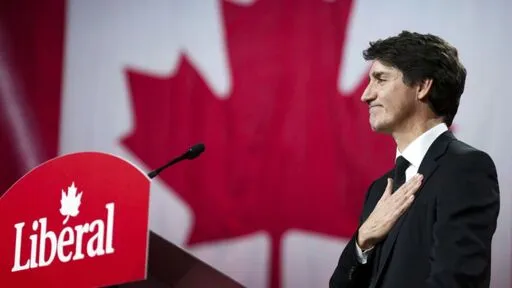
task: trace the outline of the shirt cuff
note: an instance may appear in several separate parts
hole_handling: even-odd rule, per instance
[[[363,251],[362,250],[357,243],[357,241],[355,242],[357,259],[361,264],[366,264],[367,262],[368,257],[373,249],[373,247]]]

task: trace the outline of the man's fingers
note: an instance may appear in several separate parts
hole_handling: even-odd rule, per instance
[[[417,192],[422,183],[423,179],[423,175],[419,174],[417,174],[414,181],[411,181],[411,187],[409,187],[409,192],[413,193],[413,194]]]
[[[410,207],[414,200],[414,195],[409,195],[411,196],[408,196],[402,205],[403,206],[399,209],[397,209],[402,211],[401,215],[402,214]]]
[[[400,197],[396,197],[393,202],[394,202],[394,209],[396,213],[393,214],[398,214],[397,218],[398,217],[411,205],[414,199],[414,194],[417,189],[420,185],[421,184],[420,180],[415,180],[411,179],[411,182],[407,185],[409,186],[403,186],[403,190],[404,189],[401,193]],[[399,192],[397,190],[397,192],[395,194]]]
[[[384,199],[388,198],[391,194],[392,188],[393,186],[393,182],[392,178],[387,178],[387,185],[383,194],[381,198],[382,199]]]
[[[401,191],[394,192],[396,193],[394,194],[401,193],[397,195],[396,208],[398,209],[404,205],[408,205],[406,204],[410,202],[412,203],[413,198],[409,198],[412,196],[418,191],[418,189],[421,185],[422,175],[417,174],[401,187],[400,186]]]
[[[394,219],[393,220],[395,221],[409,208],[412,203],[414,199],[414,195],[409,195],[411,196],[404,197],[404,199],[394,211],[393,216]]]
[[[416,174],[408,181],[398,189],[397,193],[404,194],[411,194],[416,192],[420,186],[423,179],[423,175],[419,174]]]
[[[415,197],[414,195],[409,195],[409,197],[408,195],[402,205],[401,209],[405,211],[405,210],[409,208],[413,202]]]

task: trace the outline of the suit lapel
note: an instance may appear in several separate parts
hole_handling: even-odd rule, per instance
[[[433,143],[427,152],[417,172],[424,176],[424,179],[419,191],[416,192],[416,196],[420,193],[423,187],[426,182],[437,168],[438,166],[437,160],[445,153],[449,143],[456,138],[449,130],[439,136]],[[380,262],[378,266],[377,276],[374,284],[376,284],[379,279],[386,264],[393,248],[401,227],[405,218],[412,207],[413,203],[409,209],[399,218],[381,245],[380,258]]]

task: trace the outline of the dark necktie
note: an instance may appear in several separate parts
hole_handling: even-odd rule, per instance
[[[399,187],[405,183],[406,177],[405,170],[409,167],[410,163],[410,162],[406,160],[403,156],[399,156],[396,160],[396,163],[394,171],[393,182],[393,192],[395,192]]]

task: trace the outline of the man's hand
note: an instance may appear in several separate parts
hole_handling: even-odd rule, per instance
[[[412,203],[414,199],[414,195],[418,190],[422,183],[423,175],[417,174],[409,180],[392,194],[393,180],[389,177],[385,191],[371,214],[359,229],[357,244],[363,250],[369,249],[381,241],[389,232],[397,220],[406,210]]]

